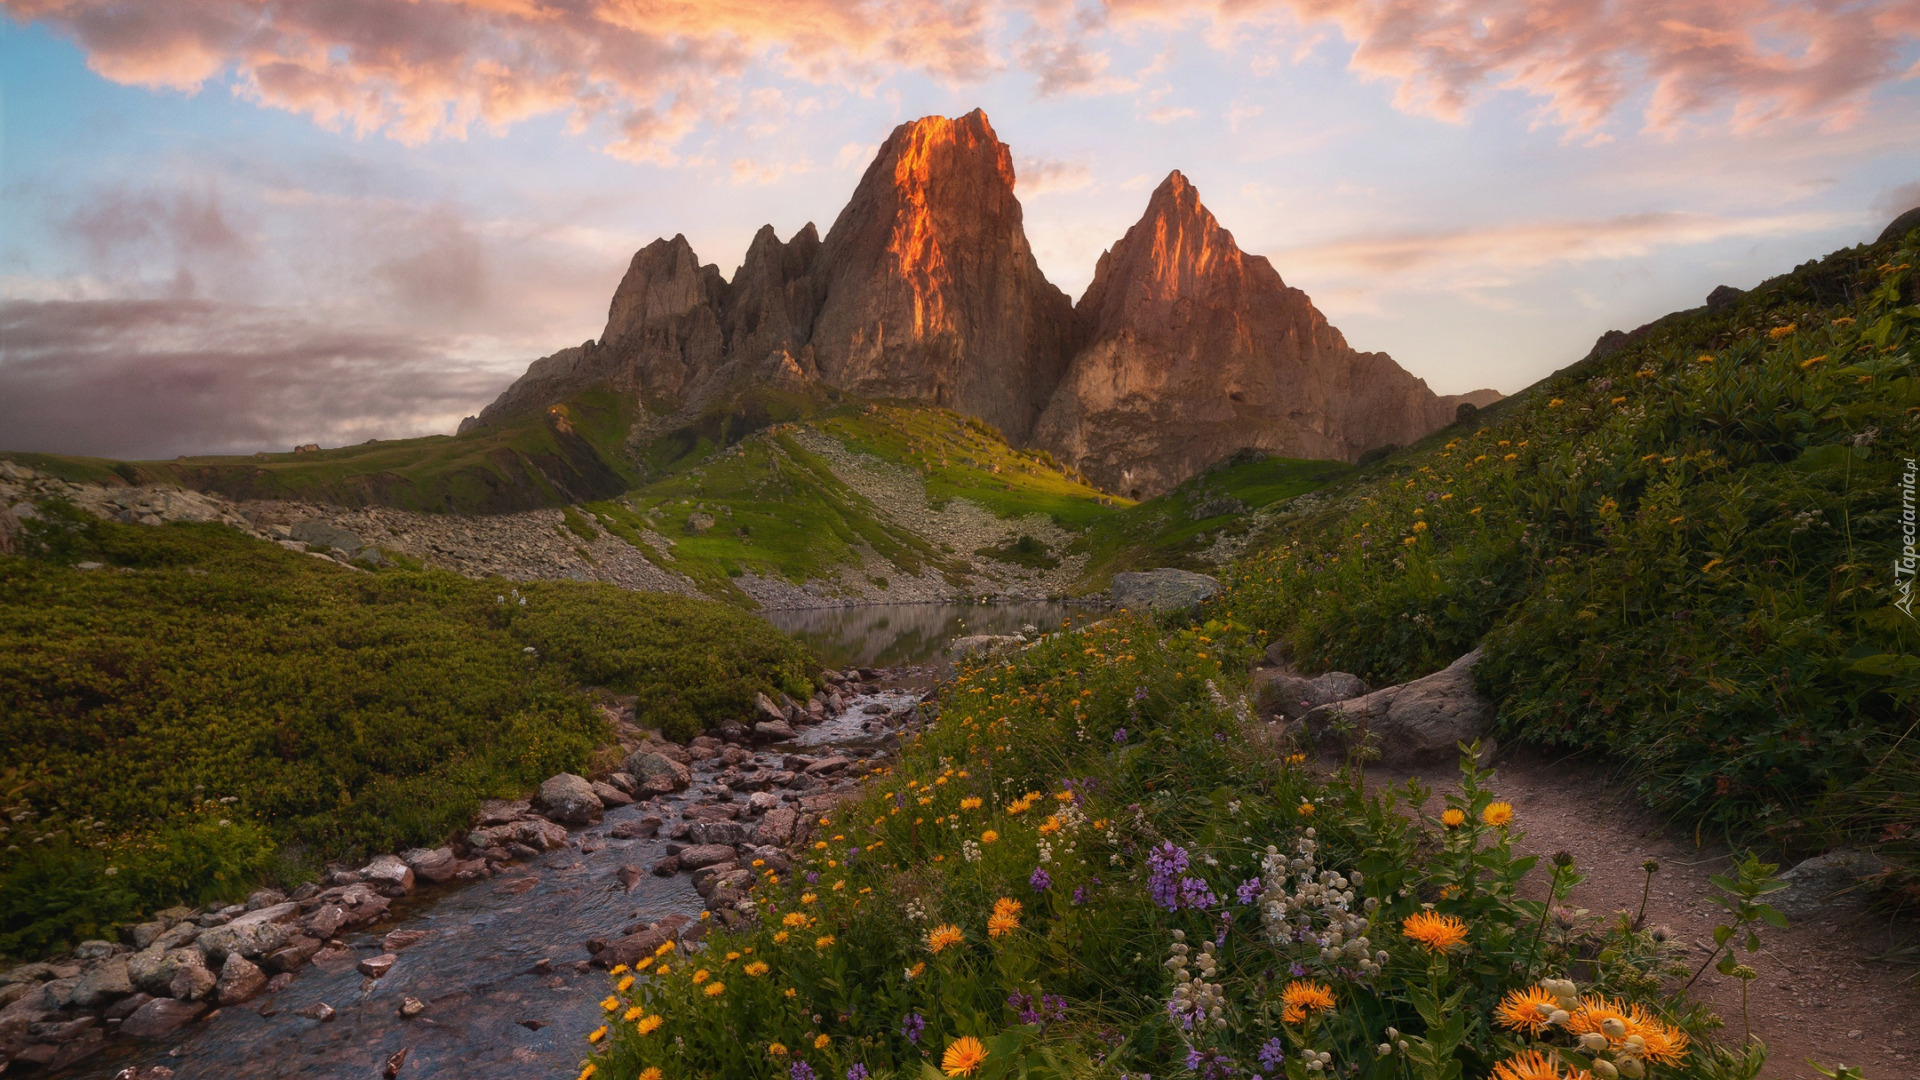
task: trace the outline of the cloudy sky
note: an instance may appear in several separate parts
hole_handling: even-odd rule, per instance
[[[757,226],[829,225],[879,142],[897,122],[984,107],[1015,156],[1028,232],[1047,276],[1075,297],[1167,170],[1181,168],[1245,249],[1266,255],[1362,349],[1385,350],[1443,394],[1489,385],[1509,393],[1582,355],[1597,335],[1698,303],[1715,284],[1746,285],[1875,234],[1897,212],[1920,202],[1920,0],[1212,0],[193,0],[9,0],[0,19],[0,447],[133,456],[270,449],[449,431],[539,356],[599,334],[612,290],[635,248],[676,231],[730,275]]]

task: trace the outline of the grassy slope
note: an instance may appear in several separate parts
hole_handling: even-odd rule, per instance
[[[1483,679],[1499,701],[1501,735],[1544,744],[1609,749],[1625,760],[1652,801],[1685,818],[1743,834],[1762,829],[1786,847],[1827,843],[1835,833],[1902,840],[1902,812],[1920,795],[1920,771],[1905,740],[1920,685],[1920,626],[1893,607],[1899,534],[1897,477],[1920,414],[1920,374],[1913,362],[1915,243],[1843,251],[1758,288],[1721,313],[1683,312],[1653,325],[1617,352],[1579,364],[1324,493],[1281,522],[1268,549],[1239,566],[1229,607],[1292,643],[1305,666],[1355,671],[1379,683],[1425,674],[1485,640]]]
[[[182,457],[172,461],[120,462],[105,459],[12,452],[4,456],[72,482],[175,484],[243,499],[305,500],[350,505],[386,505],[431,512],[506,512],[612,495],[637,483],[641,472],[620,448],[637,413],[619,394],[584,392],[565,404],[461,435],[385,441],[306,453],[262,453],[249,456]]]
[[[825,462],[802,446],[792,426],[780,425],[757,432],[724,450],[707,443],[672,465],[664,474],[622,497],[588,504],[599,524],[633,543],[661,566],[684,573],[716,597],[744,600],[730,579],[746,572],[798,581],[830,576],[868,547],[910,575],[933,567],[959,588],[971,582],[970,554],[891,524],[871,503],[833,476]],[[799,422],[858,451],[919,472],[935,505],[960,496],[1008,519],[1041,512],[1066,529],[1080,529],[1111,516],[1124,504],[1064,474],[1046,455],[1012,449],[988,426],[943,409],[890,405],[847,405]],[[670,555],[662,555],[642,541],[641,528],[649,528],[675,541]],[[685,523],[696,512],[713,515],[715,526],[703,532],[690,531]]]
[[[1241,516],[1311,491],[1351,473],[1352,467],[1340,462],[1273,457],[1254,460],[1230,460],[1176,487],[1173,491],[1115,514],[1090,526],[1074,549],[1086,551],[1091,558],[1083,585],[1093,591],[1107,586],[1116,572],[1166,566],[1212,571],[1196,558],[1221,531],[1247,528],[1252,519]],[[1230,509],[1219,503],[1227,499],[1237,500],[1244,509]]]
[[[500,585],[441,572],[356,572],[211,525],[125,526],[73,516],[61,529],[34,528],[40,556],[0,558],[0,796],[11,819],[0,857],[0,953],[36,952],[102,932],[112,923],[176,901],[238,895],[261,876],[298,877],[321,860],[436,842],[465,822],[481,796],[515,794],[560,769],[580,770],[607,732],[582,683],[637,694],[640,720],[684,735],[722,717],[743,715],[757,690],[804,691],[812,656],[759,620],[715,603],[573,583],[521,585],[526,604],[496,599]],[[104,561],[108,570],[75,570],[83,560]]]

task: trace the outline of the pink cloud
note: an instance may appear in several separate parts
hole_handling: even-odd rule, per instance
[[[954,86],[976,83],[1014,63],[1036,75],[1040,94],[1118,94],[1137,82],[1109,75],[1110,49],[1146,24],[1198,25],[1216,49],[1311,39],[1334,27],[1351,46],[1350,70],[1392,86],[1396,106],[1455,122],[1487,96],[1512,90],[1539,100],[1538,120],[1594,137],[1615,117],[1634,112],[1648,130],[1670,134],[1693,122],[1746,130],[1793,118],[1844,126],[1858,117],[1876,86],[1920,72],[1908,55],[1920,34],[1920,0],[1466,0],[1445,4],[1399,0],[1110,0],[1105,9],[1051,0],[141,0],[9,0],[9,18],[43,22],[80,43],[94,71],[119,83],[191,91],[225,78],[243,98],[310,117],[324,126],[410,142],[463,137],[476,126],[498,131],[537,114],[564,113],[576,129],[600,132],[610,153],[629,158],[672,159],[674,145],[696,127],[737,113],[749,75],[870,89],[898,72],[916,72]]]

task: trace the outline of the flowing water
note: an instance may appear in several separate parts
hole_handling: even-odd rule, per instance
[[[603,1014],[596,1003],[609,992],[605,974],[584,967],[587,939],[616,937],[623,926],[676,913],[695,915],[703,906],[688,877],[642,875],[628,891],[617,877],[622,866],[648,867],[663,855],[664,839],[618,840],[607,835],[614,825],[655,812],[671,821],[718,772],[718,761],[696,763],[693,789],[665,801],[610,810],[603,822],[572,834],[572,843],[482,882],[427,888],[395,904],[390,919],[344,940],[354,948],[336,962],[306,965],[286,990],[217,1012],[169,1042],[133,1045],[120,1042],[64,1074],[77,1080],[105,1080],[132,1065],[166,1065],[182,1080],[360,1080],[380,1076],[394,1054],[408,1051],[397,1077],[500,1080],[573,1075]],[[979,633],[1014,633],[1026,624],[1052,631],[1066,618],[1065,605],[1031,603],[1002,605],[911,605],[767,613],[770,622],[807,640],[829,665],[902,668],[907,682],[925,683],[955,637]],[[796,748],[819,754],[824,747],[869,748],[882,740],[865,727],[868,706],[889,712],[913,701],[918,691],[893,681],[891,690],[870,683],[841,716],[802,732]],[[392,929],[429,930],[431,936],[406,950],[384,979],[365,979],[354,965],[383,951],[380,937]],[[424,1014],[405,1020],[397,1011],[407,996],[426,1003]],[[325,1024],[298,1014],[321,1002],[337,1013]]]

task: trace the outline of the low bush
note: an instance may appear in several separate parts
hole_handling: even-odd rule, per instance
[[[1755,290],[1729,308],[1674,315],[1351,481],[1297,501],[1286,522],[1236,570],[1224,604],[1290,644],[1303,667],[1352,671],[1380,684],[1429,673],[1484,642],[1481,679],[1499,705],[1498,734],[1525,742],[1611,751],[1661,809],[1737,840],[1763,835],[1788,852],[1866,838],[1914,852],[1894,812],[1861,805],[1860,792],[1898,793],[1920,787],[1908,738],[1920,687],[1920,626],[1902,605],[1913,574],[1901,566],[1903,482],[1920,418],[1913,269],[1920,247],[1912,240],[1842,251]]]
[[[42,953],[170,903],[236,896],[264,877],[299,878],[321,861],[438,842],[466,822],[482,797],[517,795],[556,771],[581,769],[610,732],[582,684],[638,694],[643,722],[654,719],[678,734],[745,712],[755,691],[805,691],[810,654],[757,619],[715,603],[576,583],[509,585],[416,570],[353,571],[212,525],[127,526],[46,504],[27,541],[33,555],[0,558],[0,832],[0,954]]]
[[[755,886],[691,954],[663,951],[616,972],[582,1076],[779,1078],[797,1080],[1185,1075],[1231,1077],[1559,1080],[1577,1075],[1714,1077],[1721,1053],[1705,1044],[1716,1021],[1662,985],[1678,968],[1662,944],[1627,920],[1594,920],[1556,906],[1580,877],[1569,859],[1541,867],[1513,850],[1524,826],[1483,773],[1466,766],[1463,796],[1435,801],[1424,788],[1368,796],[1354,775],[1325,776],[1289,747],[1269,745],[1246,713],[1231,673],[1243,670],[1259,639],[1219,621],[1167,633],[1144,621],[1116,617],[964,672],[944,691],[939,717],[860,798],[812,821],[805,858],[786,870],[755,863]],[[1530,874],[1545,900],[1518,897]]]

